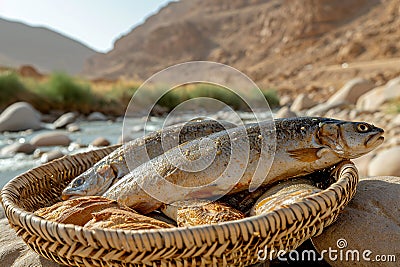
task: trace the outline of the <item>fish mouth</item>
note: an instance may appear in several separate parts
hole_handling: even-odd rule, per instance
[[[376,147],[383,143],[384,139],[384,136],[382,136],[384,132],[382,131],[383,132],[379,132],[374,135],[373,135],[369,138],[367,140],[365,144],[366,147]]]
[[[82,193],[80,194],[76,192],[73,192],[63,191],[61,197],[61,198],[63,201],[67,200],[71,198],[76,198],[81,196],[85,196],[86,194],[87,193]]]

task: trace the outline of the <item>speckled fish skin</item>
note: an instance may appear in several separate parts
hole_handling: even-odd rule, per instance
[[[141,138],[136,139],[129,142],[120,147],[98,162],[92,167],[72,180],[68,186],[62,191],[62,198],[65,200],[71,197],[76,197],[90,195],[101,195],[114,183],[120,178],[129,173],[129,170],[135,168],[148,160],[160,155],[166,150],[180,144],[229,128],[233,128],[235,125],[226,121],[220,122],[212,120],[194,120],[183,124],[179,124],[167,127],[161,130],[153,132]],[[179,136],[179,141],[172,142],[171,138]],[[164,144],[170,145],[170,147],[162,147],[162,138],[164,138]],[[128,160],[129,166],[126,164]]]
[[[284,181],[278,184],[273,186],[263,193],[258,199],[252,208],[250,212],[251,216],[263,214],[291,204],[311,195],[315,193],[321,192],[322,190],[315,186],[312,181],[304,178],[295,178],[290,180]]]
[[[242,212],[221,202],[212,202],[205,200],[189,200],[185,201],[181,201],[175,202],[169,205],[162,205],[161,211],[170,218],[174,220],[179,227],[193,226],[207,224],[213,224],[228,221],[236,220],[244,218],[245,216]]]
[[[272,132],[271,121],[245,125],[245,131],[240,131],[236,128],[206,136],[214,144],[200,149],[201,138],[181,145],[166,152],[150,161],[143,164],[124,177],[105,192],[103,196],[114,199],[143,213],[150,212],[160,207],[162,203],[159,199],[168,204],[176,201],[200,198],[204,199],[245,190],[249,187],[256,169],[262,148],[266,153],[267,160],[274,161],[268,173],[263,173],[262,185],[270,184],[274,182],[292,177],[302,176],[333,165],[345,159],[351,159],[364,155],[383,143],[383,130],[367,123],[361,122],[350,122],[324,118],[303,117],[275,120],[276,132]],[[192,159],[202,158],[209,159],[215,155],[211,164],[205,169],[195,172],[189,172],[176,167],[182,151]],[[231,157],[234,157],[229,174],[245,170],[238,183],[231,184],[223,183],[215,183],[216,178],[222,174],[229,162]],[[180,191],[171,190],[165,186],[165,181],[184,187],[192,187],[184,194]],[[232,145],[239,149],[233,156],[230,149]],[[242,154],[248,144],[250,148],[249,155]],[[264,137],[260,138],[260,126],[262,131],[266,130]],[[201,190],[194,187],[209,185]],[[169,161],[176,158],[174,165]],[[274,155],[275,145],[274,144],[276,135],[276,150]],[[229,133],[233,142],[230,142]]]

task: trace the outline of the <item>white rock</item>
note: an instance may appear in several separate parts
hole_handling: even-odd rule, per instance
[[[70,123],[72,124],[68,124],[66,127],[67,131],[70,132],[76,132],[80,131],[80,129],[79,125],[75,123]]]
[[[94,112],[92,113],[86,118],[90,121],[106,121],[107,119],[107,118],[103,113],[99,112]]]
[[[41,128],[41,114],[36,110],[28,103],[24,102],[18,102],[11,105],[4,110],[0,115],[0,132],[7,131],[20,131],[30,129],[36,130]]]
[[[69,145],[71,141],[69,137],[63,133],[57,132],[46,132],[37,135],[31,139],[30,143],[33,145],[38,146],[67,146]]]
[[[275,118],[286,118],[297,117],[296,113],[292,112],[289,107],[285,106],[283,107],[276,113]]]
[[[385,87],[384,86],[380,86],[375,88],[363,95],[359,98],[356,104],[356,108],[359,110],[373,111],[378,110],[380,109],[381,105],[383,105],[385,101],[383,92],[384,92]]]
[[[292,111],[296,112],[314,107],[317,103],[308,97],[307,94],[301,94],[297,96],[292,105],[291,108]]]
[[[73,123],[75,120],[77,116],[77,113],[73,112],[69,112],[60,116],[53,124],[54,128],[57,129],[66,127],[69,124]]]
[[[360,97],[357,103],[357,109],[364,110],[368,110],[372,111],[380,109],[382,105],[392,100],[400,98],[400,77],[398,77],[389,81],[386,85],[375,88],[369,92]]]
[[[292,101],[291,97],[287,95],[283,96],[282,96],[279,101],[279,104],[282,106],[291,105]]]
[[[391,148],[390,148],[381,152],[373,159],[371,161],[368,168],[368,176],[400,176],[400,146],[396,146]]]
[[[374,88],[374,83],[368,80],[367,80],[360,78],[356,78],[349,81],[340,89],[333,95],[329,98],[328,103],[336,103],[345,102],[349,104],[356,104],[357,101],[359,97]]]
[[[41,155],[41,160],[40,158],[41,163],[46,163],[52,161],[52,160],[60,158],[64,156],[64,155],[61,151],[57,150],[52,151],[46,152]]]
[[[393,126],[400,126],[400,114],[396,116],[392,121]]]

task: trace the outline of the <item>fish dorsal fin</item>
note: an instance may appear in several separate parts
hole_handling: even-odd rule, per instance
[[[321,148],[301,148],[303,149],[291,150],[287,151],[291,157],[292,157],[300,161],[307,162],[312,162],[318,160],[320,157],[318,153],[320,149]]]

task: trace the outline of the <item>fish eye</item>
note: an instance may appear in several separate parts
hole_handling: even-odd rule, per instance
[[[357,125],[357,130],[360,132],[365,132],[369,131],[369,126],[367,124],[361,123]]]
[[[73,184],[73,187],[78,187],[82,185],[84,181],[83,180],[82,178],[79,178],[75,180]]]

